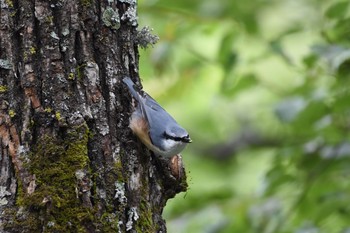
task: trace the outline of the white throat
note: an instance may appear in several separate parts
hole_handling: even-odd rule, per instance
[[[178,154],[186,147],[186,143],[185,143],[181,141],[176,141],[171,139],[167,139],[163,141],[163,145],[162,146],[164,150],[163,156],[170,157],[171,157]]]

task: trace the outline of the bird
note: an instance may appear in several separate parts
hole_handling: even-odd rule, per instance
[[[141,89],[139,89],[129,76],[125,76],[122,80],[128,89],[131,95],[136,102],[136,106],[129,120],[129,127],[145,146],[156,154],[162,156],[169,158],[179,154],[187,145],[192,142],[188,132],[176,122],[176,120],[149,95]]]

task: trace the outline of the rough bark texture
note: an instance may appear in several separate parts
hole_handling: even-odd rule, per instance
[[[124,74],[138,78],[138,57],[137,42],[141,35],[137,31],[136,2],[131,0],[108,1],[80,0],[32,1],[26,0],[0,0],[0,164],[0,232],[166,232],[165,223],[161,215],[167,200],[179,192],[186,190],[186,177],[176,178],[171,175],[169,161],[154,156],[137,140],[128,127],[128,119],[132,108],[130,96],[120,80]],[[178,171],[184,172],[180,162],[180,167]]]

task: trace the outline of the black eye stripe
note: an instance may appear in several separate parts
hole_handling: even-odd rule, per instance
[[[166,139],[171,139],[175,141],[181,141],[186,142],[190,141],[187,139],[189,139],[189,135],[187,135],[184,137],[174,137],[170,135],[168,135],[165,131],[163,134]]]
[[[175,141],[181,141],[181,138],[177,137],[175,137],[168,135],[165,131],[164,133],[164,137],[167,139],[171,139]]]

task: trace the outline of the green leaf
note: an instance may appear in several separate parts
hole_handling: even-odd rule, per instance
[[[299,113],[297,117],[295,119],[293,123],[295,130],[300,132],[301,133],[309,134],[311,135],[313,130],[314,131],[318,131],[317,124],[315,126],[315,123],[322,119],[322,118],[328,114],[329,114],[327,107],[323,101],[311,101]]]
[[[327,17],[331,19],[337,19],[345,17],[349,12],[349,1],[340,1],[330,6],[327,10],[325,14],[326,16]]]
[[[222,83],[222,88],[223,92],[231,97],[235,96],[241,92],[246,90],[258,84],[258,82],[254,74],[247,74],[240,77],[234,77],[231,75],[226,75]]]
[[[303,62],[308,69],[312,68],[316,63],[318,59],[318,57],[314,54],[311,54],[307,55],[307,56],[303,58]]]
[[[237,60],[237,55],[233,50],[233,46],[235,38],[236,38],[235,33],[231,32],[229,32],[223,37],[220,44],[221,45],[220,47],[218,56],[220,64],[221,64],[226,72],[228,72],[235,64]]]

